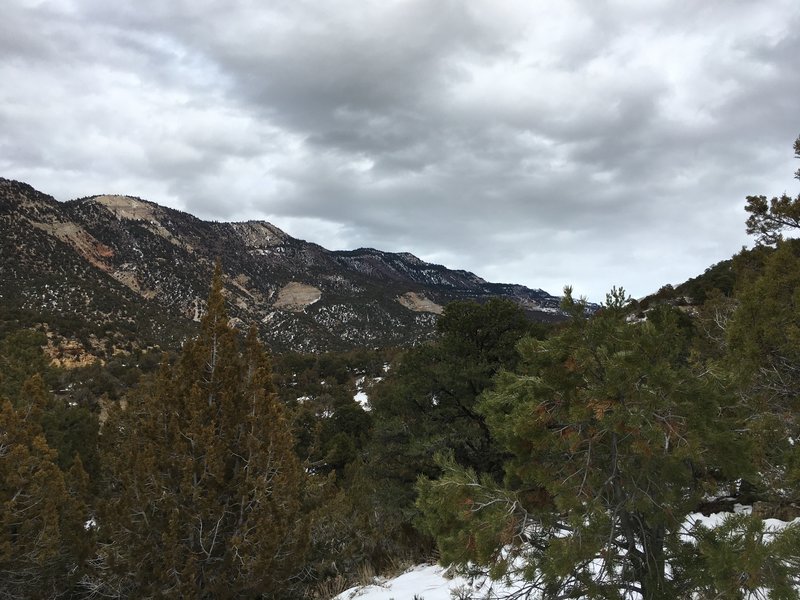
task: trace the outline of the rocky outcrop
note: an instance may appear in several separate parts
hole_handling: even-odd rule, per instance
[[[424,312],[436,314],[442,314],[444,308],[440,305],[435,303],[421,295],[414,292],[407,292],[396,299],[402,305],[410,310],[418,312]]]
[[[313,286],[297,282],[290,282],[278,291],[277,298],[273,304],[273,308],[286,310],[294,312],[302,312],[307,307],[320,300],[322,293],[319,289]]]

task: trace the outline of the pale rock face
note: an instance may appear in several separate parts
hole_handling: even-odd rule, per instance
[[[156,219],[156,210],[157,206],[137,199],[129,196],[113,195],[102,195],[93,198],[94,202],[103,205],[120,219],[137,220],[152,220]]]
[[[59,240],[71,246],[92,265],[106,272],[111,271],[106,261],[114,256],[114,252],[110,247],[100,242],[79,225],[69,222],[37,222],[31,221],[32,226],[45,232]]]
[[[320,300],[322,293],[319,289],[313,286],[297,282],[291,282],[279,290],[277,297],[273,305],[274,308],[280,309],[292,312],[301,312],[308,306]]]
[[[47,345],[43,347],[45,355],[49,357],[51,366],[66,369],[71,369],[87,367],[97,362],[103,362],[95,356],[78,342],[74,340],[56,339],[52,335],[48,335],[48,340]]]
[[[442,306],[428,299],[424,296],[413,292],[407,292],[396,299],[402,305],[410,310],[417,312],[424,312],[436,314],[442,314],[443,310]]]
[[[246,221],[248,222],[233,223],[231,224],[248,248],[255,250],[260,249],[264,249],[279,246],[285,242],[288,236],[281,230],[268,222],[260,221]]]

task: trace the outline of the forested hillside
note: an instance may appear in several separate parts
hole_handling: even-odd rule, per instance
[[[0,598],[331,598],[355,583],[434,559],[467,572],[522,582],[514,598],[796,598],[800,581],[800,520],[776,532],[767,531],[767,518],[790,522],[800,514],[800,301],[800,197],[747,198],[748,226],[757,243],[674,294],[668,290],[635,304],[621,288],[612,288],[600,310],[592,311],[566,288],[562,309],[570,318],[562,323],[534,323],[513,300],[457,301],[445,306],[431,341],[411,348],[310,354],[285,352],[268,356],[255,326],[244,335],[230,317],[221,265],[217,264],[196,330],[183,345],[162,353],[137,347],[90,365],[65,367],[47,354],[47,333],[6,319],[0,332]],[[714,529],[686,519],[696,512],[731,514]]]

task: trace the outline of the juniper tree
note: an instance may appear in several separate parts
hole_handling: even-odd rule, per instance
[[[23,384],[22,391],[27,401],[18,400],[16,409],[9,400],[0,399],[0,598],[60,598],[74,589],[82,572],[82,565],[90,549],[91,532],[83,526],[89,515],[85,504],[86,478],[79,457],[65,474],[57,464],[58,452],[49,446],[40,423],[48,403],[48,395],[39,376],[34,376]]]
[[[50,365],[42,348],[47,340],[46,336],[39,332],[22,329],[9,334],[0,341],[0,396],[9,400],[14,408],[28,411],[32,405],[37,405],[36,422],[43,429],[48,445],[58,453],[57,464],[63,472],[68,472],[72,465],[76,454],[80,455],[82,465],[89,474],[95,476],[98,467],[97,446],[98,419],[86,406],[75,406],[62,398],[58,398],[48,390],[56,385],[58,380],[58,370]]]
[[[104,467],[109,496],[102,511],[99,528],[103,535],[97,584],[107,593],[184,597],[277,597],[290,588],[291,579],[299,571],[307,539],[302,503],[305,475],[293,451],[293,439],[271,383],[270,364],[253,328],[242,345],[228,320],[224,305],[221,269],[217,266],[199,336],[186,344],[175,365],[163,364],[155,381],[127,399],[127,409],[115,411],[102,432]]]

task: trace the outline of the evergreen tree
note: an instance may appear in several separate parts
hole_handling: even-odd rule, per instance
[[[800,286],[800,245],[797,240],[783,240],[765,256],[758,270],[750,272],[744,269],[736,299],[736,306],[722,331],[725,353],[720,362],[737,376],[741,394],[752,408],[748,428],[762,432],[757,450],[761,465],[761,483],[753,491],[762,499],[784,505],[800,501],[800,447],[794,442],[800,435],[800,421],[797,416],[800,405]]]
[[[750,215],[747,221],[747,232],[756,236],[759,244],[774,245],[783,239],[782,232],[787,229],[800,229],[800,195],[794,198],[784,194],[779,197],[773,197],[769,202],[765,196],[748,196],[745,209]],[[795,158],[800,158],[800,135],[794,143]],[[800,180],[800,168],[795,174],[795,178]]]
[[[104,465],[108,495],[100,521],[103,546],[98,564],[105,593],[202,598],[291,596],[291,581],[300,568],[307,539],[307,527],[301,510],[305,476],[293,450],[293,439],[271,383],[270,364],[252,328],[241,350],[225,311],[221,270],[217,266],[206,313],[202,319],[200,336],[186,344],[176,365],[163,364],[155,381],[127,399],[127,409],[115,411],[102,432]]]
[[[763,497],[784,504],[800,501],[800,446],[795,443],[800,433],[800,421],[796,418],[800,405],[800,275],[800,239],[783,239],[782,231],[800,229],[800,196],[794,199],[784,195],[767,203],[765,196],[748,197],[746,210],[752,214],[747,222],[748,232],[757,235],[758,246],[750,253],[742,252],[735,262],[739,277],[737,305],[724,331],[727,366],[739,376],[743,394],[755,408],[748,426],[763,431],[759,454],[762,464],[763,484],[757,492]],[[794,144],[796,157],[800,159],[800,136]],[[800,169],[794,176],[800,180]]]
[[[28,404],[20,402],[16,408],[7,400],[0,399],[0,598],[60,598],[75,588],[90,548],[91,534],[84,526],[88,513],[85,502],[85,473],[78,458],[67,475],[57,466],[57,452],[49,446],[40,424],[47,400],[41,379],[35,376],[22,386],[28,394]]]
[[[377,426],[378,442],[376,450],[382,457],[380,461],[386,467],[396,464],[402,480],[412,482],[420,472],[431,473],[434,452],[452,449],[460,463],[470,466],[481,472],[499,472],[502,464],[483,416],[475,410],[476,400],[501,370],[514,368],[518,360],[515,346],[520,339],[537,327],[528,320],[520,307],[508,300],[493,299],[483,305],[473,302],[455,302],[448,304],[436,325],[441,337],[435,343],[410,350],[390,374],[384,386],[378,389],[372,402]]]
[[[46,336],[42,333],[24,329],[20,329],[11,333],[0,340],[0,395],[10,400],[16,405],[19,398],[21,403],[26,400],[19,397],[23,384],[33,376],[37,375],[48,380],[56,379],[41,348],[48,342]]]
[[[79,455],[83,466],[93,478],[98,472],[97,441],[98,419],[87,407],[71,405],[65,400],[57,398],[49,391],[57,382],[59,372],[49,365],[42,347],[46,341],[44,334],[23,329],[13,332],[0,341],[0,396],[10,400],[14,407],[27,411],[32,404],[40,407],[36,412],[38,425],[43,429],[48,445],[57,452],[57,464],[64,473],[69,470],[76,455]]]
[[[735,361],[735,369],[751,378],[757,392],[772,399],[770,403],[776,408],[795,409],[800,408],[797,403],[800,386],[800,243],[794,240],[788,240],[778,244],[777,249],[768,255],[758,273],[744,277],[736,297],[738,304],[726,328],[726,345]]]
[[[594,318],[584,318],[584,306],[572,300],[568,289],[565,303],[574,316],[569,327],[547,341],[525,340],[519,346],[523,361],[516,373],[502,373],[477,407],[498,441],[510,455],[503,484],[443,458],[444,476],[437,480],[421,480],[419,505],[424,513],[424,525],[437,538],[444,562],[487,566],[495,577],[514,571],[528,582],[526,591],[538,590],[544,598],[620,598],[638,594],[646,600],[684,598],[708,589],[732,598],[764,586],[783,599],[796,574],[798,527],[790,527],[779,545],[745,564],[735,551],[737,547],[761,547],[763,522],[739,519],[717,538],[686,520],[707,494],[714,494],[735,478],[753,474],[739,404],[724,380],[691,363],[687,336],[671,308],[656,309],[643,324],[627,324],[625,292],[613,290],[603,308]],[[709,541],[703,544],[690,543],[692,537]]]
[[[495,442],[482,414],[475,410],[477,398],[491,383],[493,377],[503,369],[513,368],[519,360],[515,347],[520,338],[533,332],[543,336],[544,327],[530,322],[520,307],[509,300],[494,299],[484,304],[473,302],[454,302],[447,305],[437,324],[440,337],[433,343],[407,351],[370,398],[373,409],[373,438],[369,448],[367,467],[375,483],[372,489],[374,509],[383,524],[377,533],[396,540],[392,547],[406,546],[409,552],[428,552],[431,540],[421,534],[413,524],[417,516],[415,481],[420,474],[435,476],[440,472],[433,457],[437,452],[452,451],[459,462],[481,472],[501,473],[504,453]]]

